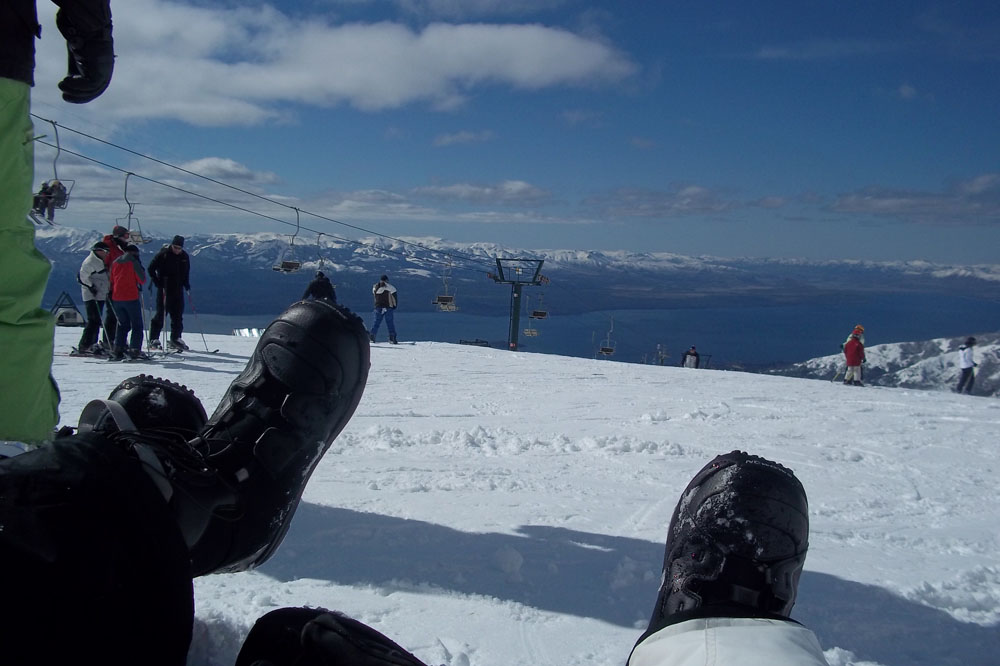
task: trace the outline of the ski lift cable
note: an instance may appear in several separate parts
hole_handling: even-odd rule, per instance
[[[94,163],[111,170],[127,174],[131,174],[140,179],[169,189],[268,220],[289,226],[294,226],[292,222],[249,208],[190,190],[124,169],[101,160],[66,148],[61,148],[63,152]],[[329,237],[364,248],[375,249],[382,254],[393,255],[408,260],[413,258],[403,252],[387,248],[375,246],[371,244],[302,226],[304,230],[315,233],[323,233]],[[415,243],[400,241],[419,248],[433,255],[440,254],[444,252]],[[431,256],[427,260],[446,265],[447,261]],[[34,139],[39,143],[53,148],[56,146],[39,138]],[[333,221],[329,218],[306,211],[300,211],[318,218]],[[480,272],[484,269],[480,263],[476,268],[463,268],[465,270]],[[393,238],[373,232],[368,232],[384,238]],[[278,202],[278,205],[288,208],[295,208]]]
[[[262,200],[275,205],[290,208],[294,207],[267,197],[184,168],[100,138],[79,130],[64,126],[67,130],[94,141],[181,172]],[[369,229],[303,210],[302,212],[326,221],[407,245],[415,247],[431,252],[462,259],[467,262],[474,262],[478,265],[485,260],[492,260],[492,257],[478,257],[457,252],[433,249],[418,243],[380,233]],[[55,126],[55,121],[47,119],[32,113],[33,117],[49,122]]]

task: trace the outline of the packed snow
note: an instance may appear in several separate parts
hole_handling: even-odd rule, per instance
[[[815,630],[832,666],[983,666],[996,664],[1000,648],[1000,442],[1000,400],[907,389],[845,386],[828,381],[640,365],[418,341],[415,345],[374,344],[369,385],[355,417],[326,454],[310,481],[286,539],[273,558],[257,571],[197,578],[195,636],[189,657],[190,666],[230,666],[254,619],[278,607],[304,605],[339,609],[386,633],[431,665],[466,666],[622,665],[648,620],[659,580],[666,527],[678,495],[694,473],[716,454],[737,448],[777,460],[795,470],[809,493],[812,525],[810,549],[793,617]],[[148,363],[116,364],[67,356],[80,330],[59,328],[53,370],[62,391],[62,422],[72,426],[87,400],[106,396],[121,379],[141,373],[163,376],[193,388],[211,412],[256,345],[253,338],[186,335],[193,352]]]

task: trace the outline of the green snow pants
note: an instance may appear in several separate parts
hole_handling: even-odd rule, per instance
[[[54,328],[54,319],[50,313],[40,307],[51,265],[34,245],[34,227],[26,216],[31,206],[33,179],[33,131],[30,116],[30,89],[28,84],[0,77],[0,440],[40,443],[51,439],[58,420],[59,391],[51,377]]]

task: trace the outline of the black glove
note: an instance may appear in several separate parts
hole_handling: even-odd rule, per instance
[[[86,285],[92,295],[96,295],[97,291],[96,287],[95,287],[91,285]]]
[[[78,4],[71,5],[72,9],[61,8],[57,14],[56,21],[58,28],[66,40],[68,53],[68,75],[58,85],[63,92],[63,99],[68,102],[81,104],[91,101],[99,96],[107,89],[112,77],[114,58],[111,17],[109,7],[105,16],[90,14]]]

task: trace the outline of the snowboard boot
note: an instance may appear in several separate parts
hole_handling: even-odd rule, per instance
[[[698,617],[751,617],[787,619],[793,606],[808,546],[808,509],[805,491],[791,470],[763,458],[738,451],[715,457],[694,477],[682,494],[671,520],[667,537],[661,587],[648,630],[640,640],[671,624]]]
[[[397,338],[395,334],[391,335],[390,334],[389,340],[391,344],[398,344]]]
[[[336,664],[340,666],[426,666],[420,660],[383,634],[357,620],[338,612],[319,608],[282,608],[268,613],[256,621],[240,650],[235,666],[260,666],[264,664]]]
[[[295,302],[264,331],[244,371],[233,381],[210,419],[200,418],[193,393],[164,380],[134,378],[136,387],[119,386],[108,401],[92,401],[81,418],[81,432],[114,422],[126,425],[102,429],[114,432],[113,439],[128,446],[160,488],[189,547],[193,575],[244,570],[259,565],[271,556],[283,538],[311,473],[335,437],[345,427],[361,399],[369,369],[369,350],[362,321],[347,310],[321,301]],[[146,415],[129,427],[128,419],[133,413]],[[163,401],[167,406],[159,412],[152,408]],[[163,389],[162,397],[150,392]]]

